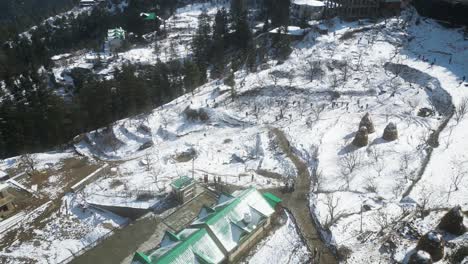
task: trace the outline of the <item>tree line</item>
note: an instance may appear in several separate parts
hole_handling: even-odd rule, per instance
[[[99,49],[108,28],[120,26],[133,30],[137,40],[141,35],[155,29],[142,27],[141,19],[135,19],[140,12],[157,11],[167,17],[177,6],[177,1],[164,0],[155,5],[153,1],[141,1],[131,1],[124,13],[110,13],[102,8],[95,8],[92,12],[57,19],[51,24],[47,23],[40,25],[30,33],[30,38],[16,35],[12,40],[6,41],[0,50],[0,79],[2,85],[0,91],[0,157],[6,157],[28,152],[42,151],[68,142],[76,135],[112,124],[114,121],[148,111],[198,87],[210,79],[225,78],[228,85],[234,86],[233,72],[243,65],[254,68],[263,57],[259,48],[255,46],[254,37],[251,27],[252,17],[243,0],[232,0],[232,10],[220,9],[212,22],[205,12],[199,16],[199,25],[193,37],[191,45],[193,56],[183,60],[175,59],[165,63],[159,61],[152,65],[137,65],[127,64],[115,70],[111,80],[104,80],[92,72],[72,70],[73,81],[75,85],[72,96],[65,96],[56,84],[51,71],[52,65],[51,56],[79,49]],[[260,7],[261,11],[256,19],[263,19],[273,26],[287,26],[289,18],[289,9],[278,3],[289,4],[289,0],[264,1]]]

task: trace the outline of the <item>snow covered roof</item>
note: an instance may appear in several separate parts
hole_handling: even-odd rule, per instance
[[[180,232],[177,236],[181,241],[164,246],[163,246],[148,256],[141,253],[136,253],[134,257],[134,262],[138,261],[140,263],[156,263],[160,264],[173,263],[221,263],[225,258],[225,256],[221,250],[216,244],[215,242],[204,228],[198,229],[189,228]]]
[[[228,252],[234,249],[240,242],[243,237],[253,231],[264,222],[263,221],[274,213],[274,209],[262,195],[255,188],[251,188],[234,195],[235,198],[227,201],[227,202],[219,204],[214,208],[215,212],[209,214],[203,218],[195,221],[195,224],[202,224],[207,226],[222,244],[223,246]]]
[[[320,1],[314,0],[294,0],[292,3],[296,5],[304,5],[317,7],[321,7],[325,6],[325,3]]]
[[[125,30],[124,30],[121,28],[117,28],[113,29],[109,29],[108,32],[108,38],[109,40],[116,39],[125,39]]]
[[[193,183],[193,179],[186,176],[183,176],[175,180],[171,183],[171,187],[175,189],[180,190],[188,186]]]
[[[1,185],[0,183],[0,191],[2,191],[6,189],[8,189],[9,185],[7,184],[2,183]]]
[[[243,242],[243,238],[253,232],[264,223],[264,221],[274,213],[273,205],[271,203],[279,202],[282,200],[272,194],[263,195],[254,188],[250,188],[246,190],[236,192],[231,196],[225,194],[221,195],[215,208],[202,207],[197,219],[193,222],[191,226],[175,234],[168,232],[163,237],[160,248],[148,256],[141,253],[135,253],[133,263],[142,263],[147,264],[158,263],[221,263],[226,257],[222,252],[230,252]],[[221,245],[217,244],[215,240],[220,242]]]
[[[290,35],[299,36],[304,34],[305,30],[300,28],[301,27],[293,26],[288,26],[288,30],[287,34]],[[278,27],[270,31],[270,33],[278,34],[279,33],[284,33],[280,30],[282,29]]]

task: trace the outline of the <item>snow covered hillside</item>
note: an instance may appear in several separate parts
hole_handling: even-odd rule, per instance
[[[465,117],[457,125],[453,118],[444,128],[444,121],[451,116],[453,109],[468,92],[467,84],[461,79],[468,66],[468,46],[460,30],[444,28],[431,20],[423,19],[410,11],[400,17],[374,23],[346,23],[334,20],[318,26],[329,31],[324,35],[311,31],[302,41],[296,42],[290,58],[280,65],[271,60],[256,73],[236,72],[236,98],[232,98],[228,87],[218,81],[214,81],[156,110],[152,114],[120,121],[111,129],[92,132],[76,148],[81,153],[105,160],[119,161],[117,177],[99,180],[86,189],[88,199],[96,203],[121,203],[115,193],[128,193],[124,201],[138,204],[138,191],[167,192],[169,182],[180,175],[191,174],[193,165],[196,179],[221,175],[221,181],[240,186],[254,185],[260,188],[272,188],[284,185],[297,174],[295,167],[275,143],[271,128],[278,128],[286,133],[295,152],[310,165],[314,186],[310,196],[311,207],[323,226],[331,230],[331,243],[351,249],[349,263],[374,263],[379,261],[402,260],[415,244],[415,240],[404,236],[391,228],[396,220],[417,225],[420,235],[435,227],[435,222],[442,214],[436,210],[423,220],[416,217],[416,204],[426,203],[427,208],[449,208],[460,203],[464,209],[468,204],[468,186],[465,178],[455,191],[448,182],[457,169],[466,170],[466,164],[454,167],[467,159],[465,151],[468,143],[463,132],[468,121]],[[369,146],[358,149],[350,144],[365,113],[370,113],[376,132],[369,134]],[[382,138],[383,129],[391,122],[396,123],[399,139],[390,143]],[[396,248],[385,254],[380,250],[386,236],[395,235]],[[443,128],[433,152],[429,138],[439,127]],[[433,114],[426,117],[418,115],[424,108]],[[429,192],[431,201],[424,200]],[[104,137],[111,144],[103,144]],[[363,222],[361,230],[361,209]]]
[[[271,58],[254,73],[243,69],[235,73],[235,93],[220,80],[214,80],[181,97],[148,113],[115,122],[112,126],[83,134],[75,139],[74,150],[82,156],[111,165],[110,173],[87,185],[78,198],[88,204],[153,209],[162,208],[172,180],[184,175],[192,175],[198,180],[219,181],[234,188],[254,186],[260,189],[277,190],[295,186],[299,173],[297,165],[283,149],[275,130],[286,134],[290,151],[307,165],[312,187],[307,198],[310,211],[327,241],[347,263],[406,263],[421,236],[436,228],[441,218],[451,208],[459,204],[463,209],[467,226],[468,190],[468,135],[468,115],[458,111],[468,97],[468,84],[464,78],[468,73],[468,44],[461,29],[448,29],[429,19],[425,19],[408,9],[399,17],[377,21],[344,22],[337,19],[318,22],[302,39],[292,43],[292,52],[287,60],[280,62]],[[154,46],[135,49],[120,54],[104,73],[127,60],[143,63],[152,63],[172,52],[181,58],[191,55],[187,47],[191,30],[196,28],[196,18],[203,4],[179,9],[167,22],[177,29],[159,47],[160,53],[156,55]],[[287,223],[262,242],[248,260],[252,263],[263,263],[266,255],[278,255],[278,264],[288,260],[295,263],[306,262],[307,250],[301,242],[290,218]],[[124,220],[104,212],[96,212],[91,224],[87,220],[90,216],[75,210],[72,218],[84,225],[79,236],[68,244],[71,251],[82,249],[75,240],[102,237],[105,222],[113,227],[123,225]],[[360,148],[353,145],[362,118],[368,112],[375,131],[369,131],[368,144]],[[438,263],[454,263],[450,257],[468,238],[466,233],[460,236],[443,234],[447,241],[446,257]],[[393,141],[383,139],[384,130],[391,122],[397,126],[398,138]],[[53,226],[46,226],[35,234],[39,239],[44,232],[54,232]],[[62,206],[76,200],[76,195],[62,197]],[[24,252],[30,249],[30,243],[12,247]],[[54,247],[45,253],[68,256]],[[66,69],[62,67],[54,70],[57,77]],[[209,5],[209,14],[214,15],[216,8]],[[10,252],[0,252],[0,256],[15,254]],[[289,250],[298,254],[281,254]]]

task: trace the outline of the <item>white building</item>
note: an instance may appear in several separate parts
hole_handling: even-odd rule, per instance
[[[300,21],[303,20],[308,21],[312,20],[321,19],[322,17],[325,6],[325,3],[321,1],[315,0],[293,0],[291,3],[291,13],[293,17],[294,18]]]

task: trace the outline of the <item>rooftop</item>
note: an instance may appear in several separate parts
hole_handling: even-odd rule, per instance
[[[171,183],[171,187],[178,190],[182,189],[189,185],[193,183],[194,180],[193,179],[188,177],[189,176],[183,176],[175,180]]]
[[[203,207],[195,220],[190,226],[176,234],[167,231],[161,242],[160,248],[147,256],[141,253],[136,253],[134,257],[134,262],[147,264],[158,263],[221,263],[226,257],[223,252],[231,252],[259,227],[263,224],[266,219],[274,213],[273,205],[282,200],[270,193],[263,195],[254,188],[250,188],[246,190],[236,192],[231,196],[223,194],[218,201],[218,203],[213,208]],[[214,242],[218,240],[221,244]]]
[[[300,5],[304,5],[317,7],[321,7],[325,6],[325,3],[321,1],[313,0],[293,0],[293,4]]]

